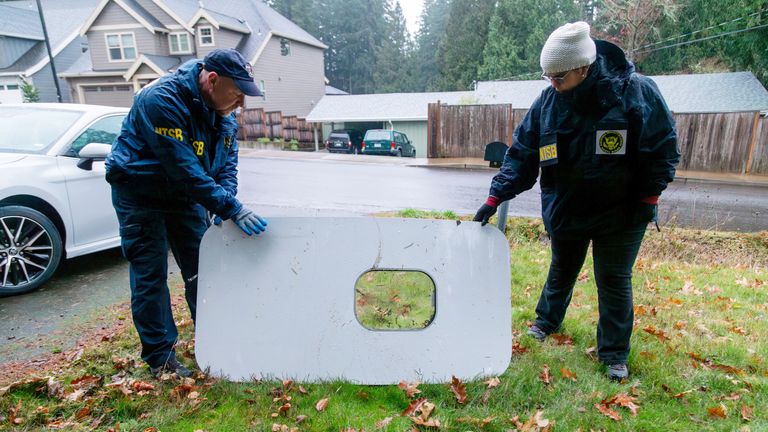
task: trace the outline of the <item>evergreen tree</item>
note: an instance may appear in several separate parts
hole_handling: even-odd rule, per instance
[[[558,27],[566,23],[584,19],[583,14],[585,9],[576,3],[556,0],[500,0],[492,18],[483,56],[483,62],[479,70],[479,77],[486,80],[503,79],[536,79],[540,73],[540,52],[549,34]],[[525,15],[519,12],[526,11]]]
[[[412,91],[412,46],[400,3],[396,0],[393,5],[391,0],[386,3],[386,30],[381,40],[381,44],[376,51],[376,67],[373,75],[375,92],[380,93],[403,92]]]
[[[309,33],[316,37],[319,37],[319,22],[317,18],[318,9],[323,6],[322,2],[310,0],[269,0],[268,5]]]
[[[437,62],[437,55],[440,43],[444,39],[449,14],[450,0],[426,0],[420,18],[420,24],[416,39],[416,47],[414,55],[414,91],[434,91],[438,89],[439,68]]]
[[[478,77],[478,69],[483,60],[483,51],[488,35],[489,23],[494,12],[496,0],[460,0],[451,2],[445,37],[439,47],[437,60],[440,73],[440,87],[444,90],[469,90]]]
[[[658,36],[651,38],[645,46],[641,46],[638,51],[643,55],[637,63],[642,72],[651,74],[690,73],[704,73],[734,71],[752,71],[764,85],[768,86],[768,28],[754,29],[738,33],[726,34],[727,33],[766,24],[768,20],[768,0],[737,0],[729,3],[725,8],[720,0],[688,0],[681,3],[677,21],[666,20],[661,22]],[[709,37],[712,39],[698,40]]]

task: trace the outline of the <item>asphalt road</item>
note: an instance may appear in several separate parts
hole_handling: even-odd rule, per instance
[[[417,167],[401,165],[406,161],[383,157],[337,158],[333,160],[305,160],[252,157],[245,155],[240,162],[240,198],[262,216],[308,216],[325,217],[361,215],[408,208],[442,210],[451,210],[460,214],[473,214],[486,198],[493,171]],[[79,335],[65,330],[72,324],[96,316],[103,307],[129,299],[127,265],[116,249],[79,258],[65,262],[53,280],[37,292],[0,300],[0,363],[22,359],[71,346]],[[675,181],[663,195],[660,210],[661,225],[672,225],[732,231],[753,231],[768,230],[768,187],[687,181]],[[510,215],[540,216],[539,189],[535,187],[510,202]],[[170,259],[172,272],[178,271]]]

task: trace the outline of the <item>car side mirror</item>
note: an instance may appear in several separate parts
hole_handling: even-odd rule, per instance
[[[92,171],[93,161],[96,160],[104,160],[109,154],[111,152],[112,146],[108,144],[98,143],[89,143],[82,148],[79,152],[80,159],[77,164],[78,167],[84,170]]]

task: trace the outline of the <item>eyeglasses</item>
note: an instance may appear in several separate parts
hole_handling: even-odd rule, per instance
[[[574,70],[570,70],[563,73],[561,73],[557,75],[549,75],[543,74],[541,75],[542,79],[543,79],[548,82],[554,81],[558,84],[562,84],[565,80],[568,74],[572,72]]]

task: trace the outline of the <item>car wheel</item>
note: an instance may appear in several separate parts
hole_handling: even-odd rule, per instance
[[[0,297],[20,294],[35,290],[51,278],[61,261],[63,248],[60,234],[50,219],[43,214],[31,208],[19,206],[0,207]]]
[[[413,149],[412,154],[412,158],[416,158],[417,153],[416,149]]]

